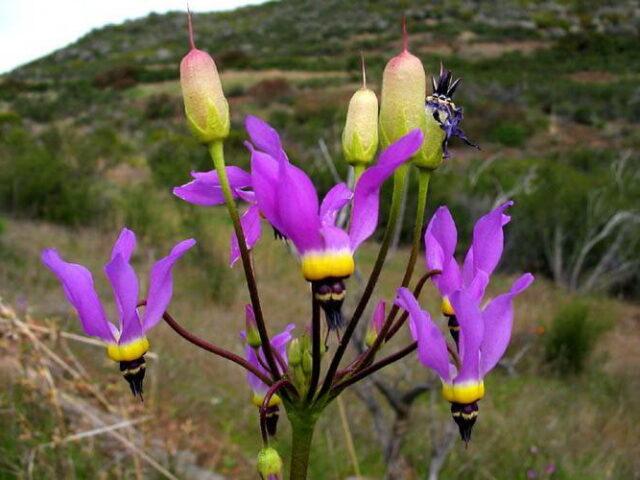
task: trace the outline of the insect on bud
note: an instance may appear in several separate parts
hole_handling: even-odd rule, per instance
[[[342,136],[343,153],[347,162],[352,165],[366,165],[372,161],[376,153],[378,145],[378,100],[376,94],[366,86],[366,75],[363,58],[362,63],[363,86],[350,98],[345,126]]]
[[[224,95],[220,79],[215,62],[209,54],[195,47],[190,12],[189,15],[189,31],[191,48],[189,52],[182,60],[180,66],[180,80],[188,125],[196,137],[204,143],[208,143],[226,138],[229,133],[230,124],[228,103]]]
[[[281,475],[283,464],[281,457],[275,449],[271,447],[267,447],[262,449],[258,454],[257,467],[259,473],[262,480],[277,480],[281,478]]]

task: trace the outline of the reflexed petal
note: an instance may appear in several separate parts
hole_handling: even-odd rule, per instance
[[[425,253],[427,270],[441,270],[442,273],[434,277],[434,282],[443,296],[447,296],[457,289],[461,288],[461,278],[460,269],[454,257],[457,243],[457,232],[455,224],[448,208],[443,206],[437,210],[429,223],[425,233]]]
[[[321,226],[319,214],[319,206],[317,194],[314,185],[307,175],[300,169],[282,159],[279,166],[276,202],[277,214],[281,228],[275,225],[277,229],[293,242],[300,254],[310,250],[322,248],[322,239],[319,232]]]
[[[255,198],[260,211],[275,228],[282,232],[282,227],[276,206],[278,181],[278,163],[274,158],[262,152],[256,151],[249,143],[247,146],[251,152],[251,165],[252,187],[255,194]]]
[[[246,377],[247,381],[252,391],[258,394],[264,394],[268,390],[268,386],[252,373],[247,370]],[[257,356],[255,350],[251,346],[247,345],[245,348],[245,355],[247,360],[251,364],[266,375],[269,376],[269,374],[262,366]]]
[[[508,346],[511,335],[513,319],[513,298],[524,291],[532,283],[534,279],[533,275],[527,273],[518,278],[513,284],[510,291],[497,297],[490,302],[482,313],[482,317],[484,324],[485,335],[481,345],[481,372],[483,376],[493,369],[505,352]]]
[[[147,296],[147,303],[143,319],[143,325],[144,331],[147,331],[157,324],[166,310],[170,302],[173,291],[172,269],[176,261],[187,251],[195,245],[196,241],[192,239],[187,239],[174,246],[169,255],[156,262],[153,266],[150,273],[149,289]]]
[[[410,328],[412,336],[418,343],[418,356],[420,361],[426,366],[432,369],[445,381],[450,381],[450,370],[447,347],[445,339],[441,331],[433,322],[427,312],[422,310],[412,293],[407,288],[400,288],[395,303],[400,307],[409,312],[410,318]]]
[[[282,332],[276,335],[272,338],[270,342],[272,347],[283,359],[288,365],[288,360],[287,353],[286,349],[288,344],[292,339],[291,331],[295,328],[295,324],[289,323]]]
[[[344,206],[350,201],[353,196],[353,192],[349,189],[345,183],[339,183],[332,188],[325,196],[320,207],[321,224],[333,226],[335,223],[337,215]]]
[[[325,226],[320,229],[320,233],[324,241],[324,250],[339,251],[350,250],[350,239],[347,233],[343,230],[334,226]]]
[[[480,379],[480,346],[483,339],[484,327],[481,312],[479,308],[478,302],[468,291],[460,290],[453,293],[450,300],[456,314],[457,320],[460,326],[460,331],[459,352],[462,365],[455,380],[459,382],[467,380],[476,380]]]
[[[261,236],[261,227],[259,210],[257,206],[253,205],[243,215],[240,220],[246,243],[249,250],[251,250],[259,240]],[[230,245],[230,265],[233,266],[236,261],[240,258],[240,251],[237,238],[234,231],[231,236]]]
[[[111,284],[120,320],[120,337],[117,343],[124,344],[136,339],[140,338],[144,335],[142,326],[137,311],[139,288],[137,276],[131,264],[124,258],[122,254],[118,254],[103,268],[108,279]]]
[[[279,135],[276,130],[263,120],[255,116],[249,115],[245,119],[245,127],[252,143],[256,149],[263,151],[275,159],[278,160],[287,158],[282,146]]]
[[[385,302],[381,300],[377,305],[374,311],[372,318],[372,325],[377,334],[380,332],[384,324],[385,320]]]
[[[121,232],[112,249],[111,256],[112,261],[118,254],[122,255],[125,262],[129,262],[134,251],[136,247],[136,240],[135,233],[127,228],[123,228]]]
[[[62,284],[67,299],[76,310],[84,332],[88,335],[97,337],[107,342],[112,342],[116,340],[113,332],[114,326],[108,321],[103,307],[96,293],[91,273],[84,267],[78,264],[68,263],[61,259],[57,251],[53,249],[45,249],[41,255],[42,261],[57,277]]]
[[[378,223],[379,205],[379,197],[381,186],[394,172],[398,167],[410,159],[413,154],[422,146],[423,136],[420,130],[414,130],[391,145],[382,152],[376,165],[366,170],[362,175],[355,186],[351,222],[349,233],[351,240],[351,247],[354,252],[362,242],[363,242],[373,234]]]
[[[192,172],[191,174],[194,180],[184,185],[173,189],[174,195],[192,204],[203,206],[213,206],[222,204],[225,202],[223,193],[220,184],[217,172],[213,170],[206,172]],[[238,167],[230,166],[226,170],[229,181],[234,197],[237,196],[236,189],[243,188],[251,185],[251,177],[249,173]]]
[[[503,204],[479,219],[474,226],[472,245],[465,261],[463,276],[466,283],[469,278],[473,278],[478,270],[481,270],[490,276],[492,274],[500,260],[503,251],[504,241],[503,226],[509,222],[510,217],[504,214],[505,210],[514,204],[511,200]],[[473,273],[469,272],[472,267]]]

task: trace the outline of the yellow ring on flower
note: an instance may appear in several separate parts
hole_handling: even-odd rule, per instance
[[[264,400],[264,395],[256,394],[258,393],[253,393],[251,398],[251,402],[256,406],[261,407]],[[277,394],[273,394],[271,397],[269,402],[267,406],[272,407],[277,406],[281,404],[281,398]]]
[[[342,250],[340,251],[328,251],[324,252],[312,251],[305,254],[301,257],[301,264],[302,272],[306,280],[311,281],[316,281],[334,277],[339,278],[349,277],[355,271],[355,264],[351,250]]]
[[[448,297],[443,297],[442,301],[441,306],[442,313],[446,316],[454,316],[455,312],[451,303]]]
[[[107,355],[113,360],[117,362],[128,361],[132,361],[140,358],[150,349],[150,344],[146,336],[124,344],[117,344],[113,343],[107,345]]]
[[[469,404],[484,398],[485,390],[483,381],[475,382],[472,381],[455,384],[443,383],[442,390],[443,397],[449,402],[454,403]]]

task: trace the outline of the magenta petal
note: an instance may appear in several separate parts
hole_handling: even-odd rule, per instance
[[[136,247],[136,240],[135,233],[127,228],[123,228],[120,233],[118,238],[113,246],[110,259],[114,259],[118,254],[122,255],[125,262],[129,262],[134,251]]]
[[[67,299],[77,312],[84,332],[88,335],[97,337],[107,342],[115,342],[113,331],[114,327],[107,319],[106,314],[95,290],[92,275],[86,268],[78,264],[68,263],[63,260],[55,249],[45,249],[41,255],[42,261],[56,276],[62,284]]]
[[[417,301],[411,292],[405,288],[399,288],[397,294],[396,305],[410,313],[410,328],[412,336],[418,343],[418,356],[420,361],[426,366],[432,369],[445,381],[450,381],[450,370],[447,347],[445,339],[441,331],[433,322],[427,312],[421,309]]]
[[[513,298],[524,291],[532,283],[534,279],[533,275],[527,273],[518,278],[513,284],[510,291],[497,297],[490,302],[482,313],[485,333],[481,346],[481,372],[483,376],[493,369],[505,352],[508,346],[511,336],[513,317]]]
[[[251,151],[251,164],[252,186],[258,206],[260,211],[275,228],[282,232],[282,228],[276,207],[278,180],[278,163],[274,158],[262,152],[256,151],[252,146],[247,145]]]
[[[372,325],[375,332],[378,333],[380,332],[384,324],[385,320],[385,302],[381,300],[378,303],[374,311],[372,318]]]
[[[120,336],[118,340],[118,344],[126,344],[133,340],[144,336],[143,329],[137,311],[139,288],[137,276],[133,268],[123,255],[119,253],[110,262],[105,265],[104,271],[112,287],[113,292],[116,305],[120,319]]]
[[[214,170],[206,172],[192,172],[191,174],[194,180],[186,184],[173,189],[174,195],[192,204],[203,206],[213,206],[223,204],[225,200],[219,180],[217,172]],[[251,177],[249,173],[238,167],[230,166],[226,170],[230,185],[235,196],[237,196],[236,189],[245,188],[251,185]]]
[[[473,234],[472,253],[469,259],[465,259],[465,281],[469,274],[468,272],[471,262],[473,266],[473,277],[476,271],[481,270],[490,276],[492,274],[500,260],[503,251],[504,241],[503,226],[508,223],[510,217],[504,214],[505,210],[514,204],[511,200],[503,204],[479,219],[475,224]]]
[[[307,175],[300,169],[292,165],[285,159],[280,160],[278,179],[276,203],[277,213],[281,228],[275,225],[284,235],[292,241],[300,254],[310,250],[322,249],[322,239],[320,235],[320,223],[318,198],[314,185]]]
[[[249,386],[253,392],[259,395],[265,394],[268,389],[268,386],[254,374],[248,371],[247,370],[246,376],[247,382]],[[262,366],[256,354],[256,352],[251,346],[247,345],[245,348],[245,356],[249,363],[255,367],[260,371],[269,377],[269,374]]]
[[[321,224],[333,226],[335,223],[337,215],[344,206],[350,201],[353,196],[353,192],[349,189],[345,183],[339,183],[332,188],[325,196],[320,207]]]
[[[263,120],[255,116],[249,115],[245,119],[245,127],[252,143],[258,150],[261,150],[277,160],[283,159],[287,158],[282,146],[280,138],[276,130]]]
[[[284,361],[288,364],[288,358],[286,349],[288,344],[292,339],[291,331],[295,328],[295,324],[289,323],[282,332],[276,335],[272,338],[270,342],[273,349],[282,357]]]
[[[261,227],[259,210],[257,206],[253,205],[244,213],[240,220],[246,243],[249,250],[251,250],[258,242],[261,236]],[[237,238],[234,231],[231,236],[230,245],[230,264],[232,267],[240,257],[240,251]]]
[[[455,224],[451,215],[447,207],[441,206],[435,213],[428,225],[424,236],[426,264],[428,270],[440,270],[442,273],[434,277],[434,282],[437,286],[442,296],[448,296],[454,291],[460,288],[462,283],[460,269],[454,256],[457,243],[457,232]]]
[[[470,380],[476,381],[481,378],[480,371],[480,346],[483,339],[484,331],[484,325],[482,321],[482,315],[477,301],[468,291],[460,290],[453,293],[450,299],[460,326],[460,335],[459,348],[460,358],[462,365],[454,381],[459,382]]]
[[[382,152],[376,165],[366,170],[362,175],[355,186],[351,222],[349,233],[351,240],[351,247],[354,252],[359,246],[363,242],[373,234],[378,223],[380,190],[383,184],[394,172],[398,167],[410,159],[422,144],[423,136],[420,130],[414,130],[391,145]]]
[[[196,241],[193,239],[187,239],[175,245],[169,255],[156,262],[151,269],[149,279],[149,287],[147,297],[147,303],[142,323],[145,332],[157,324],[166,310],[170,302],[173,291],[172,269],[176,261],[187,251],[195,245]]]
[[[350,251],[350,239],[347,233],[343,230],[334,226],[324,226],[319,230],[324,242],[324,250],[330,250],[335,252],[340,251]]]

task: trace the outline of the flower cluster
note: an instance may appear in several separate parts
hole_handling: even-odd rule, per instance
[[[235,229],[230,240],[230,265],[242,261],[250,303],[245,306],[244,357],[188,333],[167,311],[172,295],[172,266],[195,242],[192,238],[179,243],[151,268],[147,297],[140,297],[138,281],[130,262],[136,243],[132,230],[122,229],[104,271],[112,287],[120,320],[119,328],[109,321],[96,292],[91,274],[84,266],[65,262],[53,248],[43,251],[42,261],[59,279],[69,302],[76,309],[84,332],[105,342],[109,357],[118,363],[134,395],[142,396],[146,352],[150,348],[146,333],[162,319],[186,341],[245,368],[252,402],[258,408],[263,447],[256,462],[262,479],[280,479],[283,459],[268,442],[275,434],[281,406],[292,423],[293,439],[290,474],[292,479],[305,479],[314,426],[322,410],[346,388],[417,349],[420,362],[437,373],[463,440],[468,443],[478,412],[478,402],[485,394],[483,379],[497,364],[509,345],[514,315],[512,301],[534,281],[530,273],[517,278],[509,291],[485,301],[485,295],[504,248],[503,229],[510,219],[506,212],[513,202],[504,203],[477,221],[471,245],[461,264],[456,260],[457,230],[449,210],[442,206],[435,212],[424,233],[426,271],[413,291],[409,290],[421,245],[430,176],[447,156],[448,141],[456,136],[472,146],[461,129],[462,109],[454,104],[451,97],[460,84],[444,67],[433,81],[433,93],[425,99],[426,74],[421,60],[409,52],[406,31],[403,51],[389,61],[383,73],[380,105],[374,92],[363,85],[350,100],[342,140],[342,151],[354,172],[351,184],[339,182],[321,196],[306,172],[288,158],[277,130],[255,115],[244,118],[250,170],[225,164],[223,145],[230,129],[229,110],[214,60],[206,52],[196,49],[189,17],[191,48],[180,64],[180,78],[187,122],[196,137],[208,147],[215,169],[192,173],[192,182],[173,188],[176,197],[192,204],[204,206],[225,205]],[[296,323],[289,323],[283,331],[270,337],[251,254],[261,238],[263,222],[293,245],[303,278],[310,284],[311,316],[297,339],[292,336]],[[413,168],[418,174],[415,227],[411,253],[392,308],[387,312],[385,299],[379,299],[359,354],[345,369],[339,367],[358,324],[367,309],[383,267],[400,212],[408,175]],[[358,248],[375,233],[379,223],[381,190],[386,181],[394,183],[387,221],[376,260],[348,323],[342,311],[347,292],[346,281],[355,273]],[[418,301],[419,292],[429,277],[440,294],[451,342]],[[376,362],[376,356],[408,318],[413,344]],[[328,339],[335,330],[338,344],[333,349]],[[247,205],[241,216],[237,209],[239,201]],[[336,221],[344,210],[347,223]],[[327,321],[323,333],[322,310]],[[399,309],[407,311],[396,320]]]

